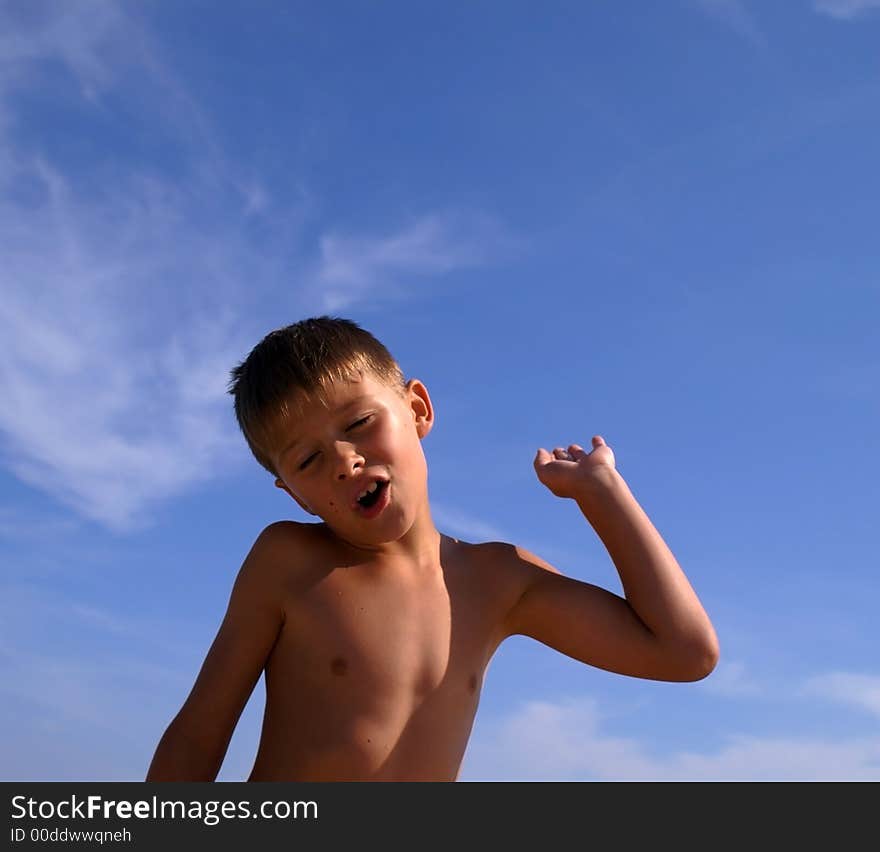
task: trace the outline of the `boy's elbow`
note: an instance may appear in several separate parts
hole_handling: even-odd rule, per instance
[[[720,658],[720,649],[717,639],[713,634],[688,655],[688,663],[685,672],[686,676],[682,678],[683,681],[692,682],[701,680],[709,676],[715,668]]]
[[[706,678],[716,667],[720,654],[717,638],[713,634],[700,640],[691,640],[666,646],[662,654],[662,663],[659,664],[663,672],[656,675],[656,679],[674,682],[694,682]]]
[[[145,779],[148,782],[181,781],[214,781],[218,772],[223,755],[216,756],[213,749],[207,749],[202,746],[181,727],[176,719],[166,731],[159,743]]]

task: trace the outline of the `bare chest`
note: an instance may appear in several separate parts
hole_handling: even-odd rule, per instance
[[[416,701],[447,691],[461,699],[476,695],[489,654],[490,627],[486,622],[484,609],[466,584],[441,573],[420,580],[374,579],[352,576],[353,572],[341,571],[329,576],[294,603],[275,654],[296,680],[321,693],[336,693],[338,698],[356,699],[358,703],[383,702],[409,696]]]

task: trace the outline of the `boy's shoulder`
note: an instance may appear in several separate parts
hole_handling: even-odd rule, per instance
[[[290,545],[300,541],[306,541],[317,532],[317,528],[325,526],[324,524],[306,523],[290,520],[279,520],[269,524],[263,528],[256,538],[255,543],[260,543],[266,546],[277,546]]]
[[[338,564],[345,564],[349,556],[324,523],[279,520],[264,527],[256,538],[242,568],[243,572],[290,579],[292,573],[306,577],[316,572],[321,573]],[[505,589],[520,590],[538,575],[547,572],[558,573],[557,569],[521,546],[505,541],[496,540],[473,543],[443,536],[451,546],[444,551],[452,564],[458,564],[478,582],[484,581],[498,591]]]
[[[536,570],[550,571],[557,574],[557,569],[541,558],[520,545],[505,541],[496,540],[479,543],[471,546],[473,557],[481,564],[491,569],[496,569],[503,572],[509,572],[531,574]]]
[[[252,548],[252,552],[256,551],[264,557],[283,557],[316,555],[326,552],[328,547],[333,548],[334,538],[329,532],[325,523],[301,522],[290,520],[280,520],[269,524],[257,535]]]
[[[316,528],[323,525],[285,520],[274,522],[264,527],[254,540],[242,566],[240,574],[257,574],[265,576],[269,573],[285,572],[318,551],[320,532]]]
[[[478,581],[488,585],[499,598],[508,599],[509,604],[520,597],[528,586],[537,579],[548,574],[559,574],[558,569],[538,556],[519,545],[505,541],[494,540],[472,544],[463,542],[463,562]]]

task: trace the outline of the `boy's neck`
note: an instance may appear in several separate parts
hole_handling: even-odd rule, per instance
[[[367,555],[367,560],[378,565],[404,562],[419,567],[433,567],[439,565],[441,541],[443,537],[434,524],[427,499],[423,504],[410,529],[398,540],[375,545],[364,546],[351,542],[346,542],[360,554]]]

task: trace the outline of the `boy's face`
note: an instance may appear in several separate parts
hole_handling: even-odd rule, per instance
[[[369,372],[357,379],[329,384],[326,408],[317,401],[294,400],[293,413],[278,424],[269,454],[278,475],[276,485],[288,493],[304,510],[323,519],[338,536],[355,545],[368,546],[399,540],[412,526],[418,513],[427,500],[427,467],[421,443],[433,424],[433,409],[426,387],[417,380],[410,380],[402,393]],[[372,491],[366,498],[361,497],[366,490]]]

